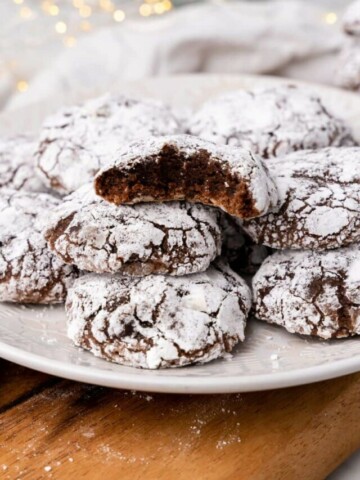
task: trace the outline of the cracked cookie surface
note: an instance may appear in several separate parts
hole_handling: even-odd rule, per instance
[[[330,147],[325,149],[314,151],[295,152],[279,159],[271,159],[266,163],[277,186],[280,198],[280,208],[259,218],[243,222],[243,226],[255,242],[278,249],[331,249],[336,248],[360,241],[360,147],[337,148]]]
[[[253,279],[253,288],[256,317],[269,323],[280,325],[290,332],[316,336],[326,339],[345,337],[360,334],[360,251],[358,246],[352,246],[346,248],[323,252],[301,251],[288,251],[278,252],[267,258]]]
[[[282,155],[292,151],[307,149],[315,149],[330,146],[354,145],[355,142],[349,129],[341,120],[336,118],[326,110],[320,98],[316,95],[293,86],[281,86],[272,88],[258,89],[251,91],[242,90],[231,92],[207,101],[190,120],[187,130],[191,134],[218,144],[227,144],[246,148],[266,159]]]
[[[221,262],[217,262],[205,272],[181,277],[154,275],[141,278],[133,278],[116,275],[102,275],[88,274],[76,280],[67,297],[66,308],[68,320],[68,336],[77,345],[92,352],[96,356],[125,365],[152,369],[183,366],[195,363],[204,363],[220,357],[229,352],[240,341],[244,339],[244,331],[246,320],[251,304],[251,295],[250,290],[244,281]]]
[[[85,102],[83,105],[64,108],[46,120],[40,134],[40,141],[37,151],[37,167],[42,179],[47,185],[62,194],[70,193],[91,180],[100,168],[104,166],[117,148],[137,138],[177,133],[180,127],[171,110],[161,102],[153,100],[137,100],[122,96],[112,96],[108,95]]]
[[[72,266],[66,265],[49,250],[43,237],[42,231],[48,211],[58,205],[59,200],[49,195],[41,193],[18,192],[14,190],[5,188],[1,190],[0,201],[0,301],[47,304],[64,302],[67,289],[77,274]]]
[[[36,143],[30,136],[19,136],[0,138],[0,188],[11,188],[19,191],[22,190],[32,192],[46,192],[48,190],[36,174],[34,156],[36,147]]]
[[[82,187],[65,199],[54,212],[45,233],[49,246],[64,262],[76,265],[82,270],[100,273],[113,273],[118,272],[135,276],[147,275],[153,273],[166,273],[172,275],[183,275],[206,270],[213,259],[220,254],[221,244],[221,233],[218,223],[218,211],[201,205],[176,202],[159,204],[151,203],[117,206],[106,202],[96,195],[91,184]]]
[[[251,218],[264,214],[272,206],[276,205],[278,198],[275,186],[260,158],[245,149],[223,145],[218,145],[187,135],[175,135],[148,139],[130,144],[127,148],[118,151],[113,162],[99,172],[95,179],[96,193],[111,203],[120,204],[132,204],[140,202],[160,202],[178,200],[185,200],[218,207],[231,214],[244,218]]]

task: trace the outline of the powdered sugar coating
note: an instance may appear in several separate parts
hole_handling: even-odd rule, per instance
[[[65,262],[77,265],[80,269],[100,273],[111,273],[120,272],[129,275],[140,276],[155,273],[166,273],[172,275],[183,275],[206,270],[213,259],[220,254],[221,244],[221,233],[218,223],[218,211],[199,205],[175,202],[160,204],[140,204],[133,206],[117,206],[107,203],[95,194],[92,184],[82,187],[64,200],[54,213],[45,233],[51,249]]]
[[[189,121],[188,130],[191,134],[216,143],[244,147],[265,158],[280,156],[292,151],[307,149],[314,149],[331,146],[355,145],[349,128],[340,120],[334,117],[326,110],[319,96],[290,85],[270,88],[261,88],[250,91],[241,90],[227,93],[204,103],[197,113]]]
[[[153,100],[137,100],[121,96],[113,96],[107,95],[88,101],[80,106],[66,107],[47,119],[42,127],[38,149],[37,160],[38,169],[46,185],[64,194],[72,192],[82,185],[90,182],[99,169],[104,166],[117,148],[137,138],[177,133],[180,127],[170,109],[161,102]]]
[[[339,64],[337,70],[336,83],[340,86],[347,89],[356,91],[360,91],[360,39],[358,38],[346,45],[341,53],[339,60]]]
[[[257,243],[261,243],[274,248],[309,249],[332,249],[360,241],[360,147],[337,148],[330,147],[322,150],[312,151],[296,152],[280,159],[272,159],[268,161],[267,165],[276,183],[280,198],[280,208],[260,218],[243,222],[244,228]]]
[[[239,341],[244,339],[245,321],[251,305],[251,293],[244,281],[222,263],[217,263],[205,272],[181,277],[174,277],[155,275],[136,279],[117,275],[112,276],[88,274],[78,279],[69,292],[66,304],[66,310],[68,318],[68,336],[77,345],[89,350],[95,355],[124,365],[154,369],[168,367],[177,367],[194,363],[204,363],[220,357],[231,350]]]
[[[336,337],[345,337],[360,334],[360,251],[357,245],[341,249],[324,252],[300,251],[289,251],[277,252],[265,261],[253,279],[253,286],[256,318],[282,326],[290,332],[316,336],[326,339]]]
[[[349,5],[346,10],[343,17],[343,27],[345,32],[351,35],[360,36],[360,0],[356,0]]]
[[[32,192],[45,192],[48,190],[36,174],[34,157],[36,146],[35,141],[30,137],[18,135],[20,136],[5,138],[0,138],[0,188],[4,187]]]
[[[113,162],[99,172],[95,179],[95,185],[97,193],[109,201],[112,201],[107,194],[106,187],[103,182],[115,174],[125,179],[130,177],[132,183],[136,182],[132,177],[137,168],[145,166],[149,168],[161,162],[163,156],[168,155],[167,174],[172,160],[179,162],[179,169],[174,172],[176,177],[170,180],[175,183],[174,188],[168,186],[166,196],[162,201],[181,200],[193,201],[215,206],[227,210],[223,203],[235,199],[239,189],[246,198],[246,205],[237,204],[233,210],[227,213],[241,216],[245,215],[254,216],[261,215],[277,204],[278,198],[276,188],[260,158],[245,149],[223,145],[219,145],[188,135],[174,135],[147,139],[135,142],[120,150],[115,154]],[[148,202],[159,201],[156,185],[149,185],[149,179],[146,178],[145,194],[140,190],[134,194],[129,203]],[[192,168],[196,162],[197,157],[202,155],[206,164],[196,171],[202,178],[200,187],[194,178],[186,179],[187,171]],[[218,174],[223,176],[228,182],[218,178],[217,192],[212,192],[208,182],[213,179],[207,171],[212,165],[216,166]],[[197,188],[196,193],[190,195],[188,190]],[[152,186],[155,194],[149,194]],[[142,179],[135,179],[139,184]]]
[[[5,188],[1,190],[0,201],[0,301],[50,304],[64,301],[67,289],[72,282],[76,274],[73,267],[65,264],[49,251],[42,234],[48,211],[58,206],[59,200],[49,195],[41,193],[18,192]]]

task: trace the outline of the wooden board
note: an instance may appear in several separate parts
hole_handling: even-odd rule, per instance
[[[35,372],[0,360],[0,478],[5,480],[22,479],[36,480],[44,478],[102,480],[172,479],[183,480],[284,480],[322,480],[360,446],[360,374],[302,387],[259,393],[203,396],[157,395],[114,390],[62,380]]]

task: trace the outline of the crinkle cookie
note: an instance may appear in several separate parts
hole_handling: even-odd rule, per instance
[[[290,332],[316,336],[326,339],[337,337],[345,337],[360,334],[360,251],[358,245],[325,252],[301,251],[289,251],[277,252],[265,261],[253,279],[253,286],[256,318],[282,326]]]
[[[235,217],[233,217],[224,213],[220,218],[220,224],[223,236],[222,255],[228,262],[231,268],[239,274],[250,275],[254,274],[258,269],[267,256],[271,253],[271,249],[263,245],[257,245],[254,242],[243,229],[241,221]]]
[[[0,301],[18,302],[40,304],[49,304],[63,302],[68,288],[76,276],[76,272],[72,266],[66,265],[48,250],[42,231],[48,211],[55,208],[59,200],[49,195],[41,193],[18,192],[14,190],[2,188],[0,198]]]
[[[350,90],[356,91],[360,91],[360,39],[356,39],[356,40],[346,45],[341,53],[339,60],[339,64],[337,69],[336,80],[337,85]]]
[[[274,184],[261,160],[249,151],[240,148],[218,145],[187,135],[177,135],[146,139],[129,145],[127,149],[121,150],[115,155],[113,163],[99,172],[95,179],[96,192],[106,200],[116,204],[131,204],[141,202],[158,202],[178,200],[185,200],[219,207],[231,214],[244,218],[252,218],[266,213],[270,207],[277,203],[277,193]]]
[[[37,155],[37,161],[38,169],[45,184],[63,194],[70,193],[82,185],[88,183],[119,147],[137,138],[178,133],[180,126],[169,108],[160,102],[153,100],[136,100],[122,96],[112,96],[108,95],[87,102],[80,106],[68,107],[64,108],[46,120],[41,131]]]
[[[198,204],[171,202],[162,204],[148,203],[131,206],[127,205],[117,206],[107,203],[95,194],[92,184],[82,187],[64,200],[57,208],[45,233],[49,246],[64,262],[77,265],[82,270],[100,273],[111,273],[120,272],[129,275],[140,276],[155,273],[165,273],[173,275],[183,275],[206,270],[212,260],[221,253],[221,233],[218,223],[218,211]]]
[[[277,87],[248,91],[242,90],[231,92],[207,101],[191,119],[188,128],[188,133],[219,144],[226,144],[243,147],[248,149],[264,158],[275,157],[293,151],[305,149],[316,149],[332,145],[336,146],[355,145],[350,131],[344,123],[329,113],[318,96],[293,86],[281,86]]]
[[[230,352],[237,343],[244,339],[244,331],[246,320],[251,304],[251,293],[245,282],[225,265],[217,262],[205,272],[181,277],[154,275],[141,278],[132,278],[124,276],[87,274],[76,280],[67,297],[66,306],[68,321],[68,336],[77,345],[92,352],[96,356],[125,365],[153,369],[169,367],[177,367],[197,363],[204,363],[223,356],[226,352]]]
[[[264,244],[277,249],[332,249],[360,241],[360,147],[337,148],[331,147],[326,149],[315,151],[296,152],[280,159],[272,159],[268,161],[267,165],[277,185],[280,197],[280,209],[267,214],[260,218],[243,222],[243,226],[256,243]]]
[[[343,26],[344,30],[347,34],[356,36],[360,36],[360,0],[356,0],[349,5],[344,14],[343,19]]]
[[[47,189],[36,174],[34,157],[36,145],[32,138],[18,135],[14,137],[0,138],[0,188],[4,187],[33,192],[45,192]]]

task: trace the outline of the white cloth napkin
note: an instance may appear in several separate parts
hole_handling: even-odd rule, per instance
[[[324,8],[316,6],[315,2],[307,3],[297,0],[279,0],[264,2],[208,3],[185,7],[159,18],[142,21],[127,20],[121,25],[97,31],[81,39],[74,49],[64,51],[52,60],[51,56],[45,69],[33,72],[29,90],[24,95],[18,94],[11,98],[6,108],[13,109],[34,103],[54,95],[69,98],[69,91],[76,97],[77,91],[93,94],[110,89],[119,80],[132,80],[150,76],[194,72],[235,73],[274,73],[289,74],[298,77],[327,81],[331,78],[327,72],[334,61],[333,53],[338,50],[343,40],[338,27],[330,26],[324,22]]]

